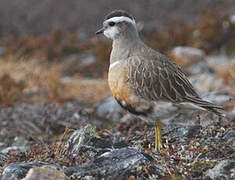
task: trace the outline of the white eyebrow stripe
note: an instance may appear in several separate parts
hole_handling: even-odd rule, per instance
[[[116,23],[125,21],[134,24],[132,25],[136,25],[136,23],[134,19],[133,20],[130,18],[125,16],[121,16],[119,17],[113,17],[109,19],[105,20],[108,22],[112,22],[111,21]]]
[[[109,70],[109,71],[115,66],[121,62],[119,61],[117,61],[115,62],[111,64],[110,63]]]

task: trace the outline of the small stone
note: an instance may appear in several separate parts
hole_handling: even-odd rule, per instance
[[[17,151],[24,152],[28,151],[28,147],[24,146],[10,146],[12,147],[8,147],[2,150],[1,151],[1,152],[6,154],[10,152],[11,151]]]
[[[63,180],[67,179],[64,173],[61,172],[50,166],[41,166],[43,167],[39,167],[31,168],[27,174],[27,177],[26,175],[25,180],[46,180],[44,179],[49,180]]]
[[[219,55],[215,56],[210,56],[206,57],[206,61],[208,64],[209,65],[214,67],[215,66],[220,66],[231,62],[232,61],[232,57],[231,57],[224,55]]]
[[[63,64],[62,68],[62,72],[66,75],[68,75],[68,76],[80,71],[82,69],[90,66],[94,64],[96,60],[95,56],[90,54],[73,54],[66,58],[66,59]]]
[[[196,147],[199,147],[201,145],[199,144],[201,143],[197,142],[195,143]]]
[[[175,61],[183,66],[186,66],[200,61],[204,59],[205,53],[203,50],[196,48],[185,46],[177,46],[179,47],[175,47],[172,51],[171,54],[175,57]]]
[[[202,73],[204,74],[200,74],[194,75],[189,77],[190,82],[194,85],[194,87],[199,94],[204,94],[208,93],[209,90],[213,89],[213,91],[216,91],[217,89],[221,89],[225,86],[222,80],[217,78],[216,74],[208,73]]]
[[[232,97],[228,95],[224,94],[220,94],[210,93],[203,97],[204,100],[215,103],[216,104],[222,104],[226,102],[227,102],[232,99]]]
[[[208,66],[207,62],[203,61],[201,61],[199,62],[187,67],[186,69],[185,67],[186,72],[191,73],[189,74],[194,75],[202,73],[209,73],[207,74],[216,72],[212,69],[212,68]]]
[[[73,132],[69,138],[65,147],[65,151],[72,155],[80,155],[83,153],[91,152],[89,153],[92,154],[96,153],[100,151],[108,151],[104,149],[108,149],[112,147],[112,140],[108,138],[101,138],[96,132],[95,128],[89,124],[82,128]]]
[[[77,68],[82,68],[87,67],[95,63],[96,59],[95,56],[94,56],[90,54],[82,54],[84,55],[79,55],[78,59],[79,57],[79,62],[78,66],[80,66]]]
[[[121,114],[123,111],[119,104],[117,103],[115,99],[111,96],[112,97],[108,97],[101,105],[99,105],[96,111],[97,115],[102,118],[112,119],[110,120],[115,121],[116,121],[120,120],[121,116]]]
[[[235,14],[232,14],[229,18],[232,24],[235,24]]]
[[[18,137],[18,136],[14,138],[14,142],[13,142],[12,146],[25,146],[29,143],[28,142],[24,137]]]

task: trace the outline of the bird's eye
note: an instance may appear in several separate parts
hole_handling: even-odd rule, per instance
[[[108,22],[109,26],[114,26],[115,24],[115,22],[109,22],[109,24]]]

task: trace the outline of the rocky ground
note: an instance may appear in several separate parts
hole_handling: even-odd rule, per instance
[[[234,125],[235,118],[234,99],[234,80],[230,81],[229,86],[216,72],[216,66],[234,66],[234,57],[222,55],[218,56],[207,56],[200,50],[187,47],[178,47],[172,51],[180,58],[194,58],[194,63],[185,67],[185,71],[189,74],[189,78],[203,98],[224,106],[224,116],[221,120],[215,115],[205,112],[191,112],[181,113],[177,111],[164,118],[163,135],[163,143],[164,147],[161,152],[154,152],[154,128],[145,122],[124,112],[111,96],[104,101],[100,101],[92,105],[82,104],[75,100],[59,105],[44,103],[20,103],[12,107],[2,105],[0,111],[0,124],[1,128],[0,139],[0,176],[2,180],[29,179],[121,179],[219,179],[235,179],[235,161],[234,140],[235,136]],[[172,107],[168,104],[162,106],[162,110],[168,110]],[[231,76],[234,76],[234,71],[231,71]]]
[[[223,1],[201,0],[196,3],[192,0],[182,1],[175,0],[157,1],[123,1],[97,1],[69,0],[65,2],[56,0],[40,1],[13,1],[1,0],[0,5],[0,16],[5,20],[0,22],[0,180],[81,179],[196,179],[212,180],[223,179],[235,179],[235,132],[234,128],[235,116],[235,48],[234,39],[235,25],[234,4],[232,0]],[[154,127],[146,122],[125,112],[116,102],[111,95],[107,82],[107,73],[111,43],[102,37],[94,37],[94,32],[99,28],[106,13],[116,8],[130,10],[137,18],[137,24],[140,35],[146,44],[166,55],[182,67],[198,93],[204,99],[223,106],[225,115],[221,118],[211,113],[200,111],[194,112],[177,110],[169,103],[158,103],[160,111],[166,111],[168,115],[161,118],[163,123],[162,130],[163,149],[159,152],[154,151]]]

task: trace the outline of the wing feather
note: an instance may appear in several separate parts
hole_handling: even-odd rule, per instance
[[[189,95],[198,97],[197,93],[194,90],[192,86],[183,73],[179,68],[179,67],[172,62],[164,61],[162,59],[158,60],[154,59],[145,59],[145,57],[138,56],[134,57],[128,58],[130,65],[133,68],[129,68],[130,73],[129,74],[133,75],[134,79],[131,83],[133,87],[137,94],[142,97],[151,100],[168,100],[177,103],[182,102],[185,97]]]
[[[202,100],[196,92],[184,73],[179,67],[165,56],[161,56],[158,54],[155,58],[147,59],[147,57],[139,56],[130,57],[128,60],[129,66],[128,70],[132,72],[127,73],[134,76],[133,78],[129,77],[131,86],[132,86],[135,93],[139,96],[145,99],[154,101],[161,100],[167,100],[175,103],[190,102],[216,113],[219,114],[219,112],[215,109],[222,109],[222,107],[213,104],[206,101]]]

